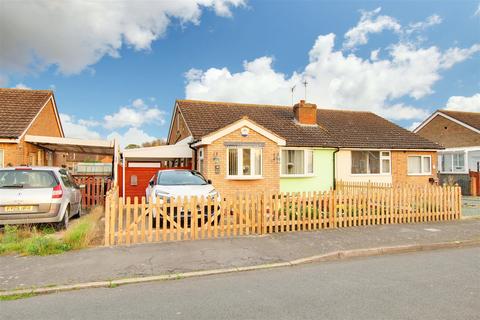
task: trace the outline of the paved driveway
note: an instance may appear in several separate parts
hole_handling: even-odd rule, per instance
[[[462,215],[466,217],[476,216],[480,216],[480,197],[466,196],[465,195],[462,199]]]

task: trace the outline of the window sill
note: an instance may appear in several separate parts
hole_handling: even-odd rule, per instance
[[[225,179],[228,180],[259,180],[263,179],[263,176],[226,176]]]
[[[467,174],[468,176],[469,172],[468,171],[452,172],[441,172],[440,170],[439,174]]]
[[[366,177],[371,176],[375,176],[373,177],[382,176],[391,176],[391,173],[387,173],[371,174],[359,174],[351,173],[351,176],[368,176]]]
[[[291,174],[289,175],[280,175],[280,178],[311,178],[316,176],[313,174]]]

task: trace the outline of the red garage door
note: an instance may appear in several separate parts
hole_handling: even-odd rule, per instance
[[[145,196],[145,191],[150,180],[154,175],[154,174],[160,170],[175,169],[190,169],[192,168],[190,160],[186,163],[168,163],[164,166],[163,162],[159,168],[158,162],[152,163],[152,167],[149,167],[147,162],[144,162],[142,167],[135,167],[127,166],[125,169],[125,174],[126,178],[125,183],[125,196],[133,199],[136,196],[140,198]],[[119,190],[120,196],[123,196],[123,169],[119,164],[118,173],[118,180]]]

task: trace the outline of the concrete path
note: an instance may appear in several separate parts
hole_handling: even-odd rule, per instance
[[[41,257],[29,257],[7,256],[0,257],[0,290],[8,290],[124,278],[225,268],[252,266],[261,264],[283,262],[340,250],[362,249],[406,245],[426,245],[434,243],[473,240],[480,240],[480,220],[473,219],[453,222],[363,227],[359,227],[311,232],[282,233],[265,236],[252,236],[229,239],[220,239],[162,243],[132,246],[128,247],[96,248],[73,252],[60,255]]]

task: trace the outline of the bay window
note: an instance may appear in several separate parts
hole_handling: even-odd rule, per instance
[[[281,152],[281,176],[306,176],[313,175],[313,150],[303,149],[283,149]]]
[[[233,178],[258,178],[262,176],[262,148],[242,147],[231,147],[227,149],[227,176]]]
[[[431,174],[432,169],[431,166],[431,156],[408,156],[408,174],[413,175],[427,175]]]
[[[391,165],[390,152],[388,151],[351,151],[351,174],[389,174]]]
[[[466,171],[465,160],[465,156],[464,152],[451,152],[449,153],[443,153],[439,156],[439,160],[440,172],[445,173],[451,173],[462,172],[462,173]]]

